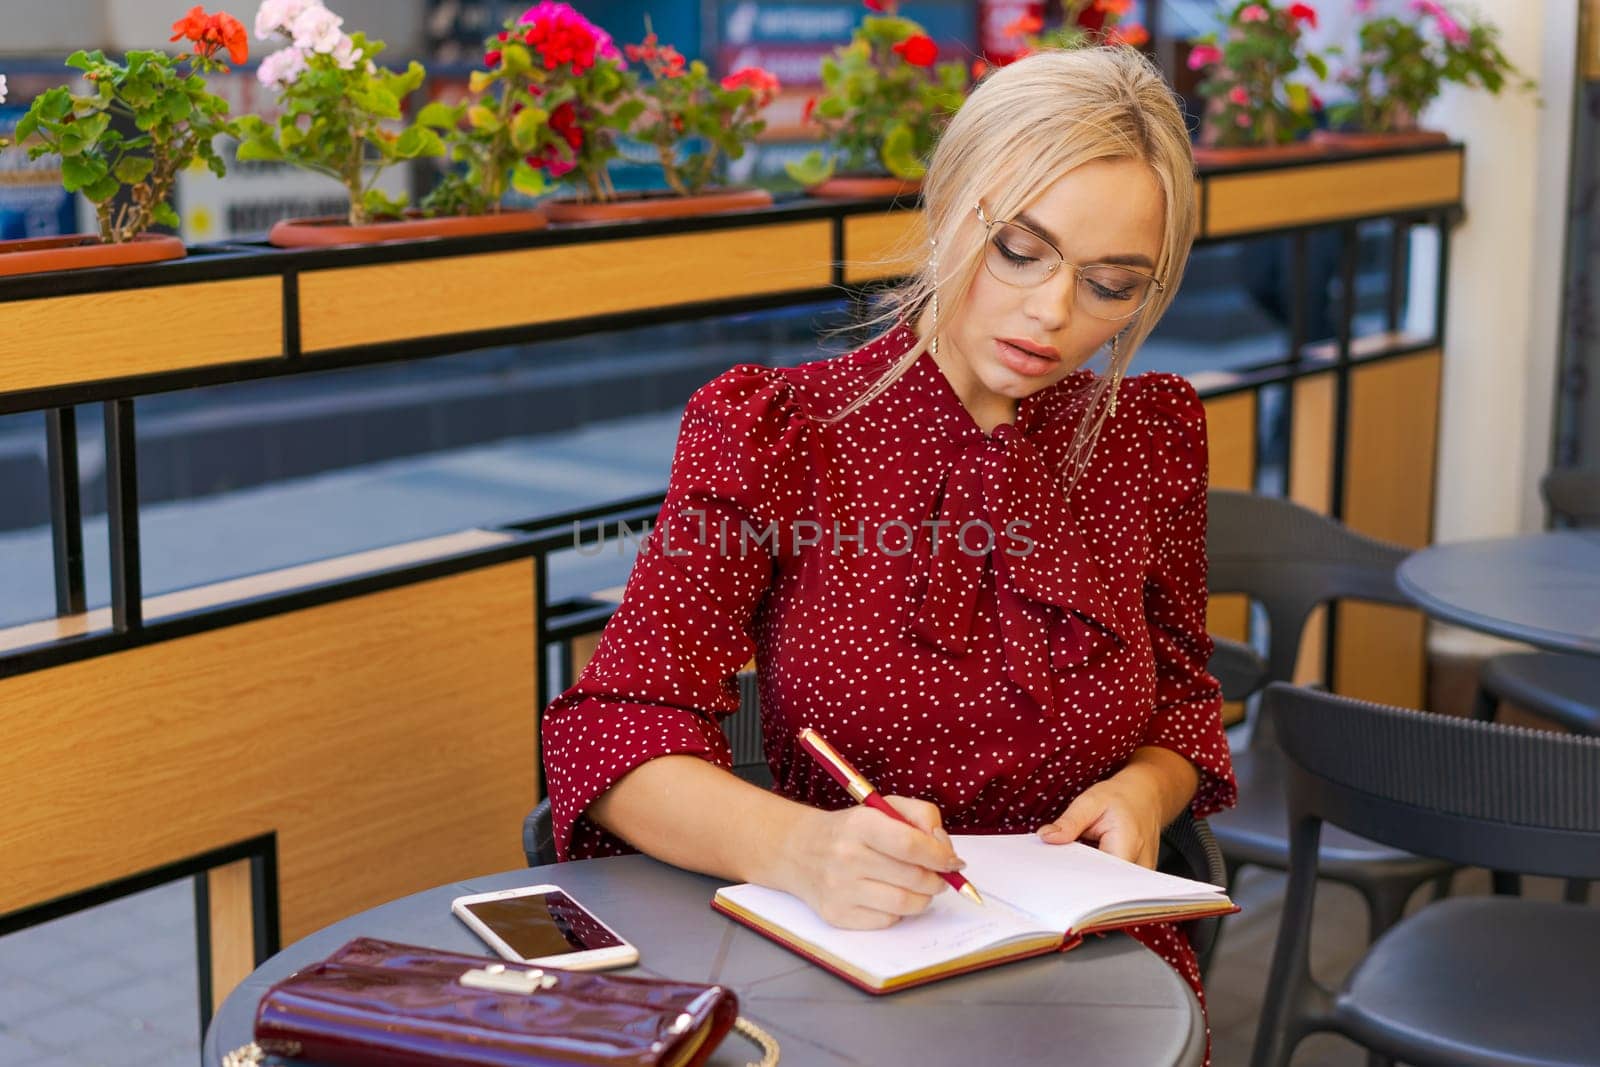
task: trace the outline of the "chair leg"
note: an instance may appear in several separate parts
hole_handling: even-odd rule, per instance
[[[1585,904],[1589,902],[1590,888],[1590,882],[1580,879],[1570,879],[1565,882],[1564,900],[1570,903]]]
[[[1388,929],[1401,919],[1416,885],[1386,880],[1359,887],[1367,903],[1369,915],[1369,944],[1373,943]]]
[[[1492,892],[1498,896],[1520,896],[1522,892],[1521,876],[1517,872],[1497,871],[1491,871]]]
[[[1472,712],[1472,717],[1477,720],[1486,722],[1494,720],[1498,711],[1499,701],[1497,697],[1484,687],[1480,686],[1476,690]]]

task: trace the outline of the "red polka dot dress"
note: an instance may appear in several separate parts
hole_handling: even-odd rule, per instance
[[[755,655],[766,752],[780,794],[823,808],[844,808],[851,800],[792,740],[799,728],[814,726],[885,792],[935,802],[951,833],[1029,833],[1059,815],[1082,790],[1118,771],[1138,746],[1166,746],[1193,761],[1202,777],[1192,809],[1202,816],[1234,803],[1235,789],[1217,682],[1207,673],[1205,521],[1207,458],[1203,407],[1190,384],[1176,376],[1150,373],[1129,378],[1068,503],[1057,470],[1070,445],[1091,377],[1084,371],[1020,401],[1015,422],[983,432],[928,352],[882,394],[835,424],[807,417],[838,411],[916,342],[905,322],[855,352],[787,369],[739,364],[696,391],[685,409],[664,504],[589,665],[542,716],[542,744],[558,849],[563,858],[616,854],[628,846],[582,816],[590,803],[633,767],[664,754],[692,754],[729,767],[732,752],[716,721],[739,709],[734,674]],[[1132,932],[1201,990],[1193,952],[1176,926],[1151,925]]]

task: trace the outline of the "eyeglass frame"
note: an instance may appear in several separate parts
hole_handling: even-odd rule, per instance
[[[987,259],[987,247],[991,239],[993,229],[998,225],[1010,225],[1018,227],[1039,240],[1057,254],[1058,264],[1051,268],[1046,278],[1032,285],[1018,285],[996,276],[996,280],[1013,288],[1036,288],[1055,276],[1061,265],[1071,267],[1075,275],[1075,286],[1082,283],[1082,271],[1096,266],[1113,267],[1144,277],[1155,286],[1155,293],[1165,293],[1165,284],[1159,277],[1121,264],[1100,263],[1076,264],[1069,262],[1053,242],[1023,223],[1008,219],[990,219],[986,217],[980,200],[974,206],[979,221],[985,225],[985,269],[989,270]],[[1125,321],[1136,316],[1146,308],[1155,294],[1151,293],[1137,309],[1120,319],[1101,319],[1101,321]]]

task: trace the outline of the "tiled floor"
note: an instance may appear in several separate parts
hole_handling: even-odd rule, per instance
[[[184,881],[0,939],[0,1067],[188,1067],[198,1060],[192,889]],[[1244,912],[1230,919],[1208,985],[1216,1067],[1242,1067],[1248,1060],[1278,921],[1284,879],[1279,873],[1246,872],[1236,892]],[[1354,891],[1326,883],[1319,891],[1313,950],[1313,971],[1325,982],[1334,983],[1352,966],[1365,932],[1365,910]],[[1365,1052],[1339,1038],[1322,1034],[1302,1044],[1293,1067],[1365,1067]],[[1457,876],[1456,893],[1487,893],[1485,872],[1468,871]],[[1528,878],[1525,892],[1552,900],[1559,895],[1559,882]],[[1412,904],[1421,907],[1429,898],[1425,889]]]
[[[187,880],[158,888],[0,938],[0,1067],[171,1067],[198,1063],[199,1031],[192,883]]]

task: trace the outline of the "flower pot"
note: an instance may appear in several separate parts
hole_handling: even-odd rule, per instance
[[[773,203],[772,195],[764,189],[712,189],[697,195],[681,196],[669,190],[653,190],[626,195],[610,201],[591,201],[568,199],[545,201],[541,205],[553,222],[569,223],[621,221],[648,218],[686,217],[707,214],[767,207]]]
[[[77,234],[64,236],[0,241],[0,277],[42,272],[155,262],[180,258],[186,256],[186,246],[176,237],[160,234],[142,234],[127,242],[105,244],[94,234]]]
[[[1325,146],[1307,141],[1284,144],[1248,146],[1194,146],[1193,152],[1196,165],[1202,169],[1294,162],[1327,157],[1329,151]]]
[[[1354,130],[1350,131],[1318,130],[1311,134],[1312,142],[1336,150],[1359,152],[1379,151],[1388,149],[1435,146],[1449,143],[1449,136],[1442,131],[1419,129],[1383,132]]]
[[[827,199],[843,199],[915,196],[921,191],[922,179],[903,179],[892,176],[866,175],[840,175],[826,180],[818,185],[807,187],[807,192],[810,196]]]
[[[350,225],[342,215],[280,220],[272,226],[268,236],[269,244],[280,247],[315,247],[448,237],[475,236],[537,230],[548,226],[548,217],[540,210],[519,210],[490,214],[466,216],[426,217],[412,211],[403,219],[382,220],[360,225]]]

